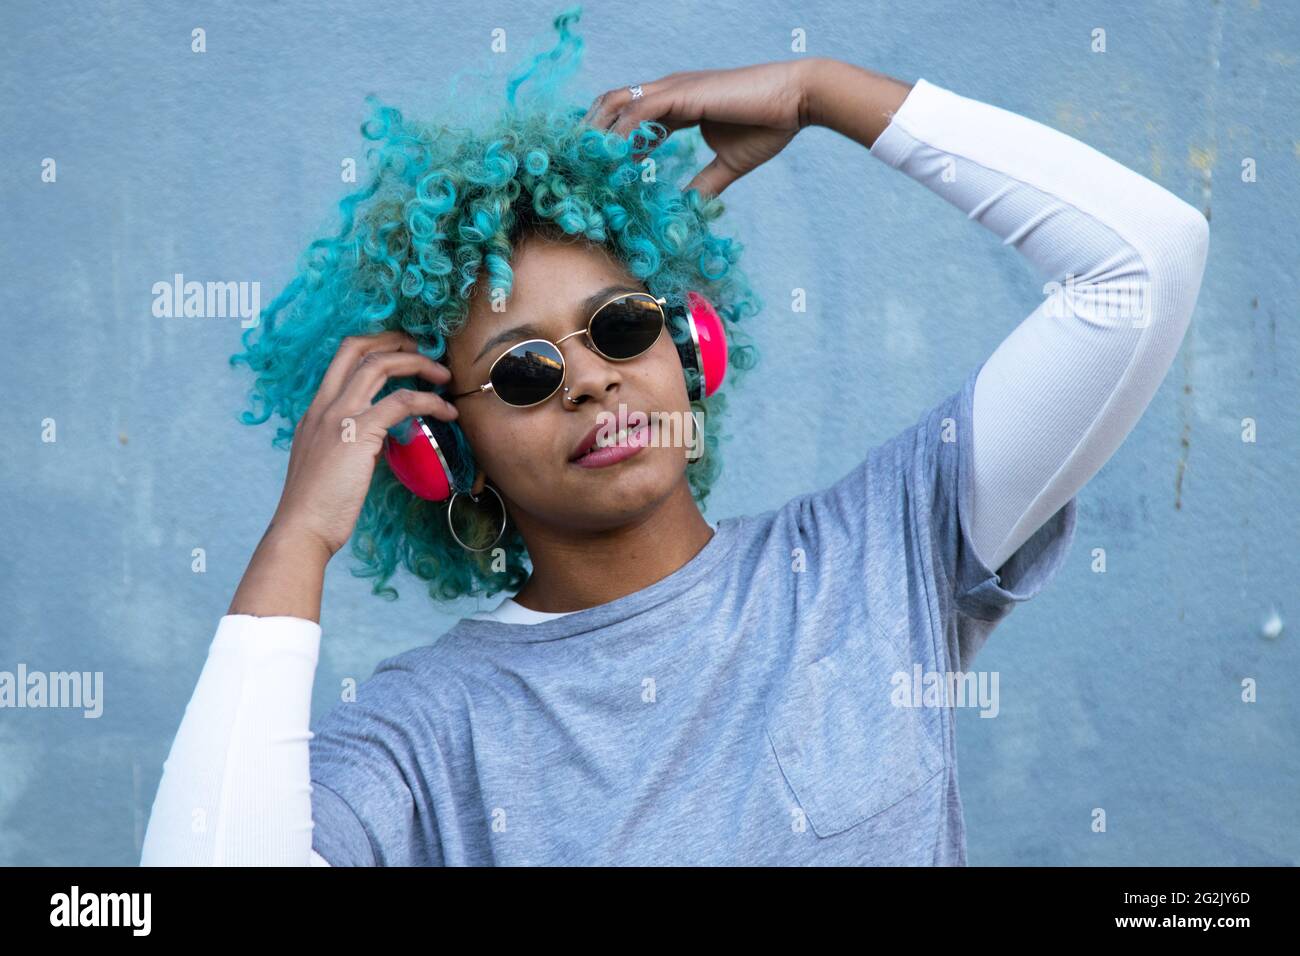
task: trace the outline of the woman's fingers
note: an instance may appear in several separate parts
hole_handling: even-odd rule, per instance
[[[374,350],[363,354],[356,368],[334,402],[334,406],[347,414],[363,411],[371,404],[375,396],[391,377],[416,375],[435,384],[445,384],[451,377],[450,371],[443,365],[418,352]]]
[[[625,139],[646,121],[658,124],[664,130],[650,135],[640,148],[633,151],[632,158],[639,161],[679,130],[700,124],[702,115],[700,98],[687,95],[693,82],[699,82],[699,73],[671,73],[653,83],[641,84],[642,96],[633,98],[630,87],[620,87],[601,94],[587,111],[586,120],[596,128]]]
[[[607,131],[622,107],[625,100],[630,100],[630,92],[625,88],[605,91],[596,98],[584,118],[585,122],[602,131]]]
[[[671,84],[670,80],[679,74],[670,74],[655,81],[639,84],[643,95],[634,99],[631,90],[636,84],[631,84],[606,91],[598,96],[584,117],[584,121],[603,131],[607,131],[616,126],[622,114],[634,105],[638,107],[648,106],[646,101],[666,91]]]
[[[704,196],[717,196],[739,177],[739,173],[732,168],[719,157],[716,157],[694,177],[683,192],[687,192],[691,189],[698,189]]]
[[[602,130],[606,127],[602,124],[601,118],[608,93],[602,93],[596,97],[583,118],[582,122]]]
[[[594,104],[588,114],[594,121],[591,125],[604,132],[611,132],[624,139],[645,120],[656,122],[664,128],[662,134],[651,135],[643,145],[632,153],[632,160],[638,161],[655,149],[677,130],[689,124],[675,121],[671,114],[671,101],[666,99],[661,93],[656,96],[647,91],[645,96],[633,100],[629,91],[624,89],[602,94],[603,99]]]
[[[332,404],[338,397],[366,354],[374,351],[385,352],[405,351],[418,353],[418,344],[412,336],[402,330],[391,330],[371,335],[349,336],[342,340],[326,372],[313,403],[322,409]]]
[[[383,429],[391,428],[406,418],[418,415],[431,415],[445,421],[454,420],[458,413],[454,406],[432,392],[425,392],[414,389],[399,389],[386,396],[358,418]]]

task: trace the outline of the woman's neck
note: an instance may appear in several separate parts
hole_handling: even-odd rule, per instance
[[[523,519],[519,523],[533,566],[530,576],[513,600],[525,608],[546,613],[576,611],[603,604],[643,589],[672,574],[696,556],[715,534],[691,495],[688,483],[683,479],[672,494],[653,511],[626,524],[606,531],[576,533]]]

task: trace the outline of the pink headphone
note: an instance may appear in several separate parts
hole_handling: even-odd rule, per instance
[[[467,446],[450,424],[432,416],[416,416],[407,420],[400,442],[388,436],[384,444],[385,459],[398,480],[415,495],[431,501],[443,501],[451,497],[457,476],[466,476],[470,470],[465,454]],[[697,401],[712,395],[721,385],[725,377],[728,353],[723,323],[713,305],[701,293],[687,292],[687,306],[673,306],[668,309],[669,320],[675,314],[684,313],[690,337],[682,342],[673,341],[684,369],[699,372],[699,384],[690,399]]]

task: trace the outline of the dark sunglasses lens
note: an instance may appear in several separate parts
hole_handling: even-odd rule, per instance
[[[555,392],[563,380],[563,359],[551,343],[532,339],[517,345],[497,361],[491,375],[493,389],[501,399],[512,405],[527,406],[543,401]]]
[[[629,295],[612,301],[601,308],[591,323],[591,337],[596,348],[611,358],[620,359],[632,358],[646,351],[655,344],[663,327],[663,315],[657,302],[647,295]]]

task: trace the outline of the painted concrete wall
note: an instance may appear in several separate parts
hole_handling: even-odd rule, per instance
[[[155,319],[150,288],[173,277],[261,282],[264,305],[289,277],[304,242],[332,225],[342,157],[362,155],[363,95],[371,90],[405,110],[486,46],[495,26],[517,47],[550,28],[551,5],[454,1],[322,11],[319,4],[86,5],[73,14],[33,2],[10,5],[0,51],[4,231],[0,296],[8,345],[0,353],[3,414],[0,669],[103,671],[103,716],[67,710],[0,710],[0,864],[135,863],[163,762],[220,618],[278,499],[287,456],[269,446],[272,428],[238,425],[248,374],[225,364],[239,333],[237,319]],[[1001,713],[994,721],[959,712],[959,756],[972,864],[1300,863],[1296,599],[1298,549],[1297,175],[1300,165],[1300,7],[1277,0],[1076,5],[948,2],[776,4],[723,0],[706,5],[589,4],[583,18],[590,92],[671,72],[789,58],[791,30],[806,30],[810,53],[846,59],[914,81],[918,76],[1061,128],[1149,176],[1211,216],[1211,255],[1191,331],[1167,380],[1126,444],[1081,494],[1078,536],[1069,563],[1047,591],[1008,618],[980,654],[977,667],[1000,672]],[[1018,256],[939,199],[834,133],[816,128],[727,192],[729,225],[770,308],[762,330],[768,359],[738,398],[726,474],[707,515],[759,512],[827,484],[953,389],[1037,303],[1040,285]],[[379,658],[433,639],[469,608],[431,608],[409,578],[397,604],[374,599],[342,553],[328,570],[315,713],[331,706],[343,677],[366,678]],[[859,408],[840,402],[834,384],[858,378],[867,384]],[[789,315],[792,288],[808,289],[810,313]],[[207,53],[190,52],[193,27],[207,29]],[[1090,832],[1094,807],[1106,809],[1107,833]],[[1092,572],[1093,547],[1107,549],[1107,573]],[[1258,702],[1241,702],[1244,678],[1257,680]],[[57,160],[57,182],[40,181],[45,157]],[[206,573],[191,571],[193,548],[206,549]],[[1256,419],[1258,441],[1241,441],[1245,417]],[[40,441],[44,419],[56,420],[57,442]],[[1242,182],[1243,159],[1255,159],[1257,181]],[[1106,30],[1106,52],[1090,50],[1096,27]],[[856,443],[833,440],[844,426],[860,430]]]

